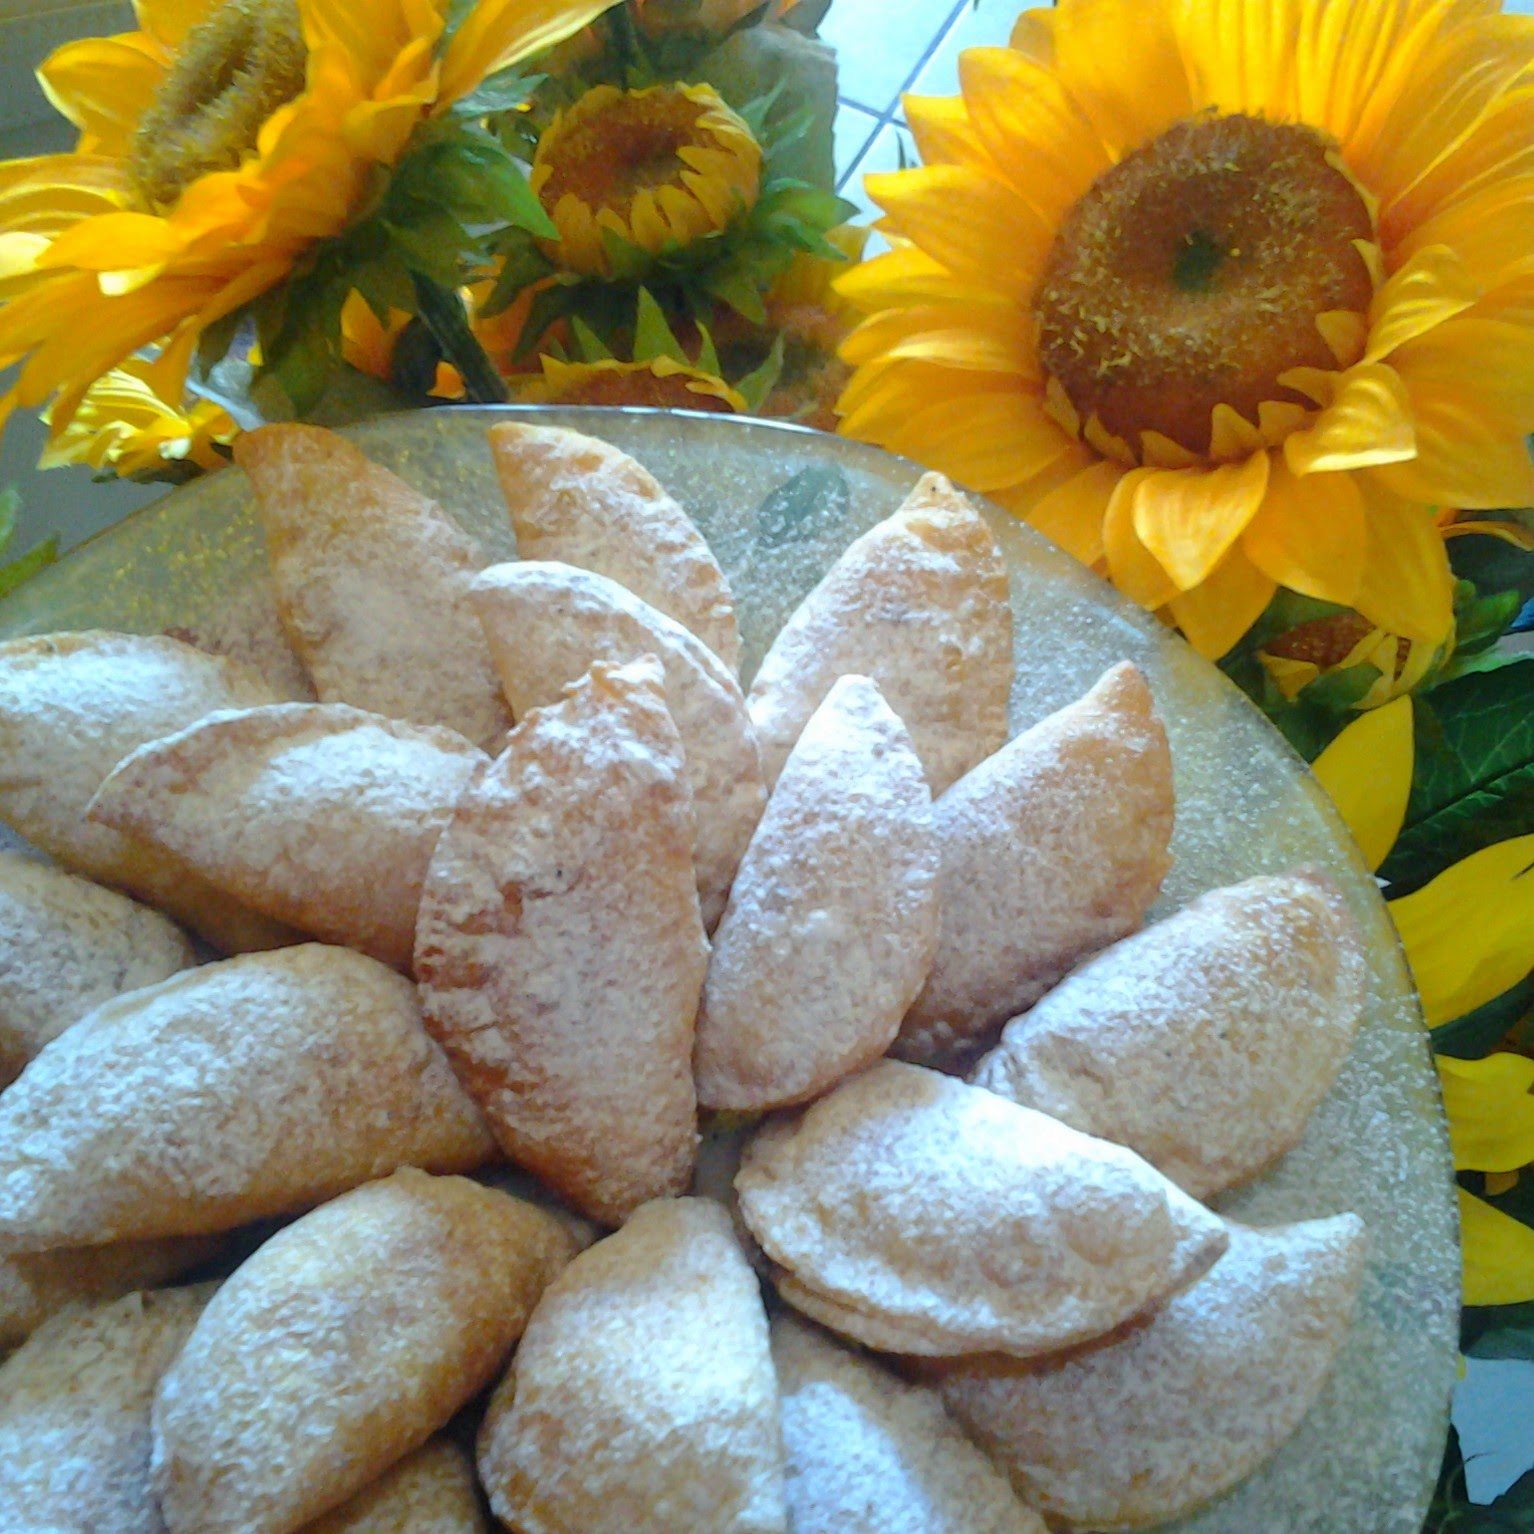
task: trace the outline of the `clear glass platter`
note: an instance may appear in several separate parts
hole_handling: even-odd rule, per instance
[[[1309,862],[1323,863],[1341,880],[1368,940],[1372,977],[1366,1019],[1346,1069],[1298,1148],[1259,1180],[1221,1201],[1221,1212],[1257,1224],[1356,1210],[1368,1224],[1372,1257],[1356,1323],[1324,1395],[1278,1458],[1219,1502],[1175,1527],[1192,1534],[1419,1534],[1442,1449],[1457,1361],[1459,1282],[1457,1218],[1446,1129],[1419,1008],[1385,905],[1348,835],[1304,764],[1235,688],[1183,643],[1030,530],[994,508],[988,512],[1010,567],[1017,642],[1011,725],[1017,731],[1081,694],[1110,663],[1129,657],[1147,671],[1171,736],[1177,789],[1175,864],[1156,914],[1165,914],[1206,889]],[[708,538],[735,588],[745,647],[746,681],[786,616],[852,538],[896,508],[919,473],[915,465],[865,446],[794,427],[718,416],[631,410],[509,407],[438,410],[373,421],[347,431],[366,452],[444,502],[497,558],[516,553],[485,445],[485,427],[503,414],[525,414],[604,437],[639,458],[678,498]],[[293,697],[305,684],[280,635],[244,476],[231,470],[188,484],[101,534],[0,604],[0,637],[93,627],[142,632],[168,631],[257,662]]]

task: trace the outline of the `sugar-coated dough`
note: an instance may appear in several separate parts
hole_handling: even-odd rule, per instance
[[[838,677],[856,673],[873,679],[910,732],[935,796],[1005,743],[1012,672],[1012,625],[1005,566],[993,534],[967,500],[939,475],[929,474],[921,479],[901,509],[853,542],[785,624],[759,668],[747,698],[768,782],[774,783],[803,727]]]
[[[937,857],[929,791],[909,734],[870,680],[851,676],[839,679],[806,725],[780,776],[746,855],[714,941],[699,1014],[695,1069],[700,1103],[710,1108],[761,1111],[807,1100],[885,1053],[927,973],[938,930]]]
[[[1086,695],[1018,736],[959,780],[934,805],[942,858],[940,942],[928,982],[902,1027],[895,1053],[925,1065],[969,1064],[1005,1021],[1027,1007],[1081,960],[1138,928],[1168,869],[1174,804],[1168,741],[1145,679],[1136,666],[1123,662],[1108,671]]]
[[[783,1534],[786,1518],[777,1386],[769,1351],[768,1330],[757,1281],[741,1254],[724,1210],[708,1199],[663,1199],[639,1208],[622,1230],[579,1255],[549,1289],[530,1323],[511,1372],[493,1397],[480,1437],[479,1468],[496,1516],[520,1534]]]
[[[785,1311],[771,1322],[772,1352],[780,1388],[790,1522],[794,1534],[1048,1534],[1040,1517],[1019,1501],[1002,1475],[949,1417],[935,1391],[903,1382],[879,1364],[838,1344]]]
[[[1171,1300],[1148,1324],[1115,1343],[1060,1360],[1025,1367],[1002,1359],[967,1360],[943,1366],[942,1392],[951,1410],[1011,1478],[1018,1491],[1064,1528],[1100,1531],[1137,1530],[1182,1516],[1231,1488],[1280,1449],[1317,1398],[1347,1335],[1365,1264],[1365,1227],[1354,1214],[1258,1230],[1231,1225],[1228,1252],[1200,1281]]]
[[[106,1303],[137,1290],[157,1287],[212,1258],[223,1246],[218,1237],[186,1236],[124,1242],[84,1248],[57,1248],[41,1252],[0,1255],[0,1354],[23,1341],[49,1318],[71,1305]]]
[[[381,1477],[344,1504],[305,1527],[303,1534],[484,1534],[487,1528],[480,1506],[472,1467],[465,1453],[447,1438],[434,1438],[387,1470]]]
[[[430,855],[468,779],[488,758],[454,730],[393,720],[342,704],[288,704],[211,715],[179,733],[141,747],[116,767],[92,800],[89,817],[169,851],[221,889],[271,916],[327,942],[350,946],[403,970],[411,964],[417,908]]]
[[[123,895],[51,865],[15,853],[0,851],[0,1044],[0,1087],[7,1085],[48,1042],[107,999],[162,980],[195,962],[187,937],[165,917]]]
[[[691,1067],[695,1020],[707,954],[692,862],[692,817],[681,742],[664,702],[661,663],[649,656],[621,668],[597,663],[561,704],[532,711],[513,731],[504,753],[466,793],[434,854],[421,906],[415,958],[426,1019],[511,1158],[538,1174],[584,1214],[614,1225],[649,1198],[687,1189],[696,1152],[696,1109]]]
[[[1361,1017],[1367,968],[1361,936],[1334,881],[1318,870],[1309,869],[1209,892],[1173,916],[1105,950],[1011,1024],[975,1074],[976,1083],[1090,1133],[1131,1147],[1196,1198],[1205,1199],[1251,1177],[1294,1147],[1343,1066]]]
[[[323,1205],[271,1238],[226,1281],[162,1381],[154,1403],[152,1473],[170,1534],[288,1534],[347,1500],[428,1438],[495,1376],[545,1287],[573,1253],[561,1224],[540,1210],[463,1178],[433,1177],[408,1167]]]
[[[923,1068],[885,1059],[810,1106],[799,1119],[770,1122],[748,1146],[736,1182],[744,1221],[767,1253],[803,1289],[831,1301],[831,1312],[817,1316],[868,1345],[937,1356],[992,1351],[1030,1357],[1095,1338],[1152,1309],[1205,1271],[1226,1247],[1225,1226],[1129,1150],[1090,1137],[988,1092]]]
[[[236,440],[235,458],[254,486],[256,515],[264,529],[278,609],[289,642],[307,667],[322,702],[341,702],[394,718],[446,726],[486,749],[497,749],[510,722],[477,621],[467,601],[467,587],[486,561],[478,545],[440,505],[368,458],[351,441],[319,427],[283,423],[244,433]]]
[[[149,1476],[151,1404],[157,1383],[191,1331],[215,1286],[130,1294],[107,1305],[73,1307],[55,1316],[0,1367],[0,1528],[7,1534],[166,1534]]]
[[[490,445],[522,559],[559,561],[604,574],[697,635],[735,673],[739,669],[740,645],[731,590],[707,543],[679,505],[638,461],[603,441],[563,428],[508,422],[490,428]]]
[[[406,1164],[442,1171],[468,1170],[492,1157],[494,1140],[423,1025],[413,985],[385,965],[340,947],[304,945],[207,965],[105,1004],[50,1044],[0,1098],[0,1252],[226,1230],[264,1216],[297,1211]]]
[[[755,737],[735,674],[693,633],[604,575],[563,563],[530,560],[493,566],[476,580],[472,595],[508,700],[518,720],[533,708],[554,704],[597,660],[619,665],[653,653],[663,664],[666,703],[683,743],[695,821],[694,861],[705,928],[715,925],[767,796]]]
[[[100,784],[121,759],[142,744],[174,732],[216,710],[252,707],[277,701],[260,674],[239,662],[208,654],[172,638],[89,631],[15,640],[0,644],[0,819],[69,869],[123,889],[190,926],[223,952],[269,947],[294,939],[289,930],[244,908],[167,855],[85,818],[86,808]]]

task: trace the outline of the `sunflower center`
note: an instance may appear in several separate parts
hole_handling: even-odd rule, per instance
[[[1318,316],[1336,310],[1364,312],[1372,295],[1372,276],[1354,242],[1373,238],[1371,215],[1354,184],[1332,163],[1327,140],[1308,127],[1228,114],[1180,122],[1100,176],[1062,222],[1034,300],[1040,358],[1084,426],[1094,418],[1134,450],[1145,432],[1156,432],[1195,454],[1209,451],[1212,410],[1223,403],[1256,425],[1263,402],[1310,403],[1278,381],[1293,367],[1337,368],[1337,360],[1317,324]]]
[[[261,127],[273,112],[303,92],[307,57],[296,0],[224,0],[205,21],[192,28],[136,132],[129,166],[146,203],[160,210],[172,205],[185,187],[205,173],[236,168],[256,146]]]

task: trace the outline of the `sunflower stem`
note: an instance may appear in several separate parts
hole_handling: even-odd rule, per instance
[[[510,395],[506,383],[472,331],[462,302],[458,295],[420,272],[411,273],[420,318],[436,342],[444,359],[458,371],[464,382],[467,401],[477,404],[496,404],[508,402]]]

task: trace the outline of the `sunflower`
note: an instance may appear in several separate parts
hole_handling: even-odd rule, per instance
[[[15,405],[37,406],[53,395],[53,429],[63,431],[96,380],[145,346],[160,345],[161,398],[178,399],[197,340],[209,327],[281,282],[316,245],[342,232],[375,193],[378,172],[399,160],[418,125],[469,95],[487,76],[559,41],[606,9],[611,0],[480,0],[447,36],[447,0],[135,0],[141,31],[65,45],[46,62],[39,75],[52,101],[81,131],[76,151],[0,167],[0,363],[23,362],[17,383],[0,402],[0,423]]]
[[[524,403],[638,406],[745,414],[748,408],[745,398],[719,376],[694,365],[663,356],[641,361],[625,361],[609,358],[588,362],[569,361],[546,355],[541,358],[541,376],[513,382],[514,399]]]
[[[974,49],[960,57],[961,99],[907,99],[907,117],[925,164],[866,181],[896,248],[842,278],[841,289],[868,316],[843,351],[857,370],[840,403],[843,431],[899,450],[988,494],[1174,623],[1209,657],[1226,653],[1281,587],[1359,611],[1372,628],[1435,646],[1450,632],[1453,586],[1439,526],[1460,510],[1534,504],[1534,469],[1524,443],[1534,412],[1534,19],[1499,16],[1497,0],[1063,0],[1057,9],[1022,13],[1008,49]]]
[[[755,205],[760,191],[763,150],[748,125],[709,85],[677,83],[629,91],[605,84],[593,87],[558,115],[539,140],[529,181],[559,232],[557,238],[539,242],[547,257],[561,267],[586,276],[613,276],[612,242],[654,256],[681,250],[707,236],[720,234]]]

